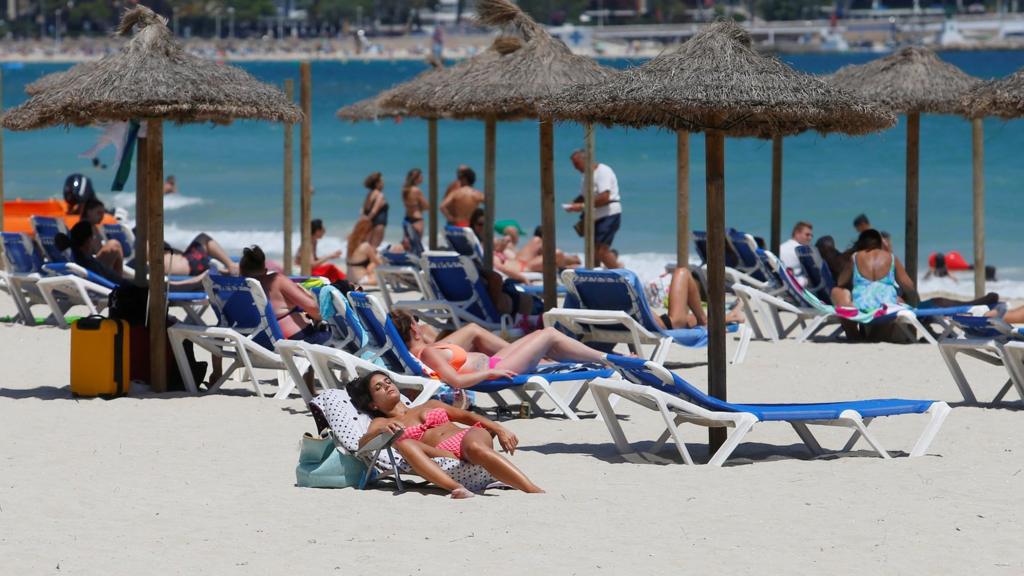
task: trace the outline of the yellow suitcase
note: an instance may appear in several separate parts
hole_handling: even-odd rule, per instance
[[[115,396],[128,394],[130,382],[130,334],[128,322],[117,319],[110,319],[100,316],[90,316],[76,321],[71,327],[71,353],[70,370],[72,394],[78,396]]]

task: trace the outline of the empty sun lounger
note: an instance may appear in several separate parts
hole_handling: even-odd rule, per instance
[[[587,364],[562,363],[542,366],[534,373],[519,374],[512,378],[484,381],[466,390],[489,394],[499,406],[508,406],[500,393],[507,390],[517,395],[521,400],[529,402],[539,414],[543,408],[536,403],[540,397],[547,396],[555,405],[557,410],[571,420],[579,420],[575,410],[579,402],[585,395],[588,383],[595,378],[612,376],[613,372],[606,367]],[[376,346],[381,346],[375,353],[391,370],[421,377],[429,377],[423,364],[411,354],[384,310],[374,297],[364,293],[350,292],[349,299]],[[556,382],[566,382],[571,384],[570,393],[565,398],[557,393],[551,385]]]
[[[699,348],[707,345],[707,331],[703,327],[666,330],[657,325],[639,280],[633,272],[624,269],[606,270],[577,269],[563,271],[562,278],[571,295],[579,302],[579,308],[552,308],[544,314],[545,325],[552,326],[559,325],[577,336],[584,342],[594,345],[625,343],[634,354],[644,355],[658,362],[665,360],[672,343],[689,348]],[[741,337],[741,343],[733,359],[734,363],[741,361],[745,352],[744,333]],[[644,353],[644,346],[653,346],[650,354]],[[735,331],[738,327],[732,326],[730,330]]]
[[[924,455],[950,410],[945,402],[926,400],[882,399],[808,404],[742,404],[723,401],[709,396],[660,364],[640,359],[609,355],[608,360],[616,365],[625,380],[598,379],[591,384],[591,390],[603,419],[619,451],[624,454],[634,454],[610,403],[611,396],[618,396],[659,413],[665,428],[651,453],[657,453],[671,438],[684,462],[692,465],[693,459],[677,430],[679,424],[690,423],[708,427],[734,427],[725,444],[712,455],[708,463],[717,466],[725,462],[755,424],[772,421],[789,423],[813,455],[825,453],[808,426],[818,425],[846,427],[854,432],[840,451],[849,452],[861,437],[884,459],[892,457],[868,430],[868,425],[877,417],[911,414],[928,414],[931,418],[910,452],[911,457]]]
[[[991,403],[1002,402],[1011,388],[1015,388],[1021,399],[1024,399],[1024,328],[1015,328],[997,317],[955,315],[950,318],[962,334],[958,336],[951,332],[938,341],[938,349],[966,403],[977,403],[977,398],[960,365],[958,355],[963,354],[995,366],[1003,366],[1007,372],[1008,379],[995,396]]]
[[[2,236],[3,244],[3,269],[0,274],[15,305],[19,320],[28,325],[35,325],[35,319],[31,309],[35,305],[49,306],[37,285],[43,274],[43,261],[35,245],[26,234],[3,232]]]

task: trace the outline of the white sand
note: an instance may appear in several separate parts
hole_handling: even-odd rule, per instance
[[[880,573],[1019,574],[1024,572],[1024,415],[1018,409],[955,408],[925,458],[884,461],[862,452],[851,458],[808,460],[792,430],[783,424],[757,426],[728,467],[626,464],[618,457],[603,424],[591,418],[576,423],[553,417],[507,422],[523,443],[513,460],[549,493],[538,497],[504,490],[459,503],[419,489],[396,497],[388,490],[304,490],[293,486],[298,438],[313,425],[299,398],[283,401],[252,397],[239,384],[227,393],[203,397],[125,398],[109,401],[71,399],[67,385],[69,333],[52,328],[0,327],[0,572],[6,574],[355,574],[552,573],[675,573],[710,570],[716,573]],[[935,348],[928,345],[827,344],[753,343],[746,363],[729,371],[729,398],[746,401],[813,401],[895,396],[959,400],[958,393]],[[872,427],[890,450],[909,450],[926,417],[912,416],[876,422]],[[627,433],[650,444],[659,421],[653,413],[625,406]],[[990,398],[1005,379],[1002,370],[969,362],[979,397]],[[825,430],[819,437],[828,448],[842,444],[839,432]],[[706,432],[688,429],[699,453],[705,452]],[[705,368],[683,371],[694,383],[704,384]],[[674,358],[693,361],[703,354],[689,351]],[[4,295],[0,313],[10,312]]]

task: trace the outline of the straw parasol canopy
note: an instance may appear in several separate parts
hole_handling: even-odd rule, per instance
[[[961,98],[960,104],[964,114],[971,118],[997,117],[1006,120],[1024,117],[1024,67],[1014,73],[1004,78],[978,83]]]
[[[190,55],[174,40],[165,20],[144,6],[139,6],[125,13],[116,32],[128,36],[135,27],[139,30],[120,50],[92,63],[77,66],[44,83],[45,90],[38,92],[27,102],[5,114],[2,121],[4,127],[13,130],[26,130],[58,125],[81,126],[103,122],[145,118],[158,118],[175,122],[204,122],[227,123],[234,119],[256,119],[294,123],[301,118],[300,110],[276,88],[258,81],[243,70]]]
[[[599,82],[609,77],[611,71],[589,58],[576,55],[523,12],[519,7],[507,0],[480,0],[476,6],[480,24],[502,27],[504,32],[487,51],[451,68],[431,81],[401,87],[386,100],[386,104],[401,106],[418,115],[447,113],[458,118],[496,118],[500,120],[514,120],[538,117],[538,105],[570,84]]]
[[[429,81],[430,77],[444,68],[443,62],[436,57],[430,56],[427,61],[431,68],[419,74],[411,80],[390,89],[384,91],[372,97],[364,99],[338,109],[336,115],[340,120],[353,122],[370,121],[375,121],[382,118],[390,118],[408,115],[404,107],[388,107],[383,104],[384,100],[389,97],[396,88],[408,84]]]
[[[892,115],[848,93],[834,88],[818,77],[796,71],[778,60],[760,55],[753,49],[749,35],[733,21],[722,21],[710,25],[678,48],[662,54],[640,66],[617,73],[612,79],[595,85],[570,87],[564,90],[545,107],[545,113],[560,119],[640,127],[655,126],[692,132],[714,129],[728,136],[753,136],[767,138],[777,135],[792,135],[808,130],[862,134],[890,127],[896,122]]]
[[[909,45],[890,55],[861,65],[847,65],[828,78],[831,83],[880,104],[897,113],[962,114],[961,99],[965,93],[977,84],[978,80],[951,64],[943,61],[930,49]]]
[[[3,127],[14,130],[27,130],[59,125],[76,126],[115,121],[144,120],[148,129],[144,147],[140,144],[137,196],[137,207],[144,202],[148,205],[147,213],[137,215],[139,230],[146,233],[147,253],[155,256],[163,253],[163,121],[228,123],[237,118],[258,119],[293,123],[302,119],[302,112],[275,87],[259,82],[242,70],[188,55],[174,39],[164,19],[142,5],[124,13],[117,31],[123,37],[135,33],[118,51],[92,63],[75,67],[49,80],[28,101],[5,114],[0,121]],[[166,314],[167,302],[163,258],[156,256],[149,259],[149,286],[150,384],[155,391],[162,392],[166,385]]]

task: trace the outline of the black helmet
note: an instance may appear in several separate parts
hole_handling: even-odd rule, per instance
[[[63,197],[70,207],[85,203],[88,199],[95,198],[95,193],[89,178],[79,173],[75,173],[68,176],[65,181],[63,189]]]

